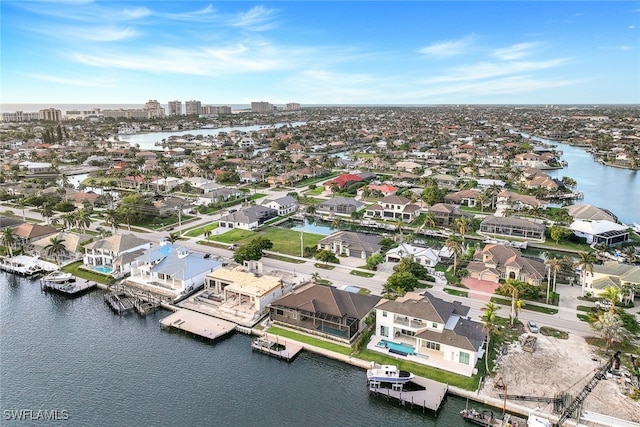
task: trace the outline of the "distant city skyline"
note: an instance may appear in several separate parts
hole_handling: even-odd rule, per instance
[[[0,1],[2,54],[0,94],[2,104],[140,104],[155,98],[162,104],[177,100],[199,100],[204,104],[229,105],[264,101],[274,104],[370,104],[640,104],[640,7],[636,1],[500,1],[496,2],[380,1],[332,2],[328,1],[238,2],[107,2],[84,0]]]

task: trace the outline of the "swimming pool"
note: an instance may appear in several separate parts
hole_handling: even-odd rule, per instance
[[[415,348],[409,344],[401,343],[397,343],[392,341],[384,340],[380,340],[377,345],[383,347],[387,348],[392,353],[398,354],[406,356],[407,355],[411,355],[415,354]]]
[[[98,266],[94,266],[93,269],[95,271],[102,274],[110,274],[113,272],[113,268],[108,266],[100,265]]]

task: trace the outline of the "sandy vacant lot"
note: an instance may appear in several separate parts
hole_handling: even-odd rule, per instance
[[[523,351],[519,343],[515,343],[510,346],[506,355],[501,356],[495,377],[488,378],[483,387],[482,393],[498,398],[502,390],[493,386],[501,378],[506,386],[508,394],[555,397],[556,393],[567,392],[574,396],[578,394],[589,380],[593,377],[596,368],[606,361],[596,355],[582,337],[571,335],[567,341],[536,334],[537,340],[536,350],[532,353]],[[621,393],[625,383],[612,377],[599,382],[584,402],[582,409],[640,423],[640,403],[626,397]],[[552,404],[525,401],[517,403],[527,407],[535,408],[539,405],[541,412],[552,413]]]

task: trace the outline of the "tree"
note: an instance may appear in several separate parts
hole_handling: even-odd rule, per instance
[[[518,280],[514,279],[507,279],[505,284],[501,286],[501,290],[511,295],[511,304],[510,321],[510,325],[513,326],[516,318],[517,318],[516,302],[518,301],[518,297],[520,289],[522,282]]]
[[[454,257],[454,264],[453,266],[454,268],[453,272],[455,276],[458,258],[462,252],[462,242],[458,236],[451,234],[445,243],[445,246],[453,253]]]
[[[618,315],[610,311],[605,312],[601,312],[596,319],[591,325],[594,330],[600,333],[601,337],[605,340],[606,346],[606,350],[608,351],[612,343],[617,340],[621,340],[626,336],[626,332],[623,326],[623,322]]]
[[[378,265],[384,262],[384,258],[382,254],[378,253],[374,253],[369,257],[367,258],[366,263],[367,267],[372,270],[376,270]]]
[[[552,258],[554,259],[544,261],[549,267],[548,274],[548,280],[546,296],[546,302],[548,305],[549,301],[550,285],[551,273],[553,273],[553,286],[554,292],[556,289],[556,283],[557,273],[561,268],[561,261],[556,258]]]
[[[439,189],[436,185],[432,185],[424,188],[421,194],[421,200],[428,205],[431,206],[435,205],[435,204],[444,202],[444,198],[445,194],[443,190]]]
[[[75,217],[75,222],[78,227],[83,231],[84,231],[90,226],[92,221],[91,220],[90,213],[86,210],[83,208],[76,212]]]
[[[455,219],[454,220],[454,226],[456,230],[460,233],[462,242],[462,246],[464,247],[465,234],[470,228],[470,221],[468,217],[462,216]]]
[[[58,236],[50,237],[50,243],[43,248],[47,253],[48,256],[54,256],[56,260],[57,264],[60,264],[59,256],[66,250],[65,240]]]
[[[113,233],[114,234],[116,234],[116,231],[120,223],[121,218],[120,217],[119,213],[115,210],[111,209],[104,211],[104,219],[107,225],[111,227],[112,227]]]
[[[571,235],[572,233],[571,231],[562,226],[553,224],[549,229],[549,234],[552,239],[557,243],[555,244],[559,244],[559,241]]]
[[[487,335],[485,351],[485,365],[487,373],[491,374],[488,361],[489,357],[490,341],[492,335],[497,331],[496,316],[496,312],[501,308],[492,302],[489,302],[482,308],[483,314],[480,318],[483,325],[483,330]]]
[[[16,233],[14,228],[6,227],[2,232],[2,240],[3,244],[9,251],[10,257],[13,257],[13,248],[17,240]]]
[[[41,206],[39,210],[39,212],[42,216],[42,217],[46,219],[48,224],[50,225],[50,219],[53,215],[53,210],[51,207],[50,203],[44,202]]]
[[[581,272],[582,283],[583,287],[585,285],[586,275],[587,272],[593,274],[593,266],[596,261],[596,257],[592,251],[587,252],[582,252],[578,253],[579,257],[578,261],[575,262],[574,266],[580,268]]]
[[[418,279],[412,274],[408,272],[396,272],[389,276],[385,285],[383,286],[383,290],[387,288],[396,290],[401,289],[404,293],[412,291],[420,285]]]
[[[321,275],[317,272],[314,272],[311,276],[312,281],[315,283],[319,283],[321,279],[320,276]]]
[[[315,256],[316,259],[327,264],[331,262],[332,263],[338,264],[339,262],[338,258],[337,257],[334,253],[330,251],[325,249],[325,250],[318,251]]]
[[[394,266],[393,270],[398,273],[407,272],[411,274],[420,280],[426,280],[429,275],[427,269],[421,264],[417,261],[411,256],[408,256],[401,259],[401,260],[398,264]]]
[[[234,256],[234,261],[239,264],[243,264],[245,260],[246,261],[253,260],[260,260],[263,256],[263,250],[267,250],[273,248],[273,243],[268,239],[261,237],[256,237],[246,244],[242,245],[235,251]]]
[[[167,237],[167,241],[170,243],[174,243],[179,240],[180,236],[180,233],[178,232],[171,232]]]
[[[616,310],[615,305],[620,302],[620,289],[612,286],[608,286],[601,292],[599,296],[606,300],[607,300],[611,303],[609,311],[614,314]]]

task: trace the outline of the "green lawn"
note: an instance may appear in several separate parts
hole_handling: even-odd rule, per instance
[[[266,331],[269,333],[292,339],[300,342],[318,347],[338,353],[346,355],[350,355],[352,351],[351,347],[348,346],[326,341],[318,338],[312,337],[274,326],[272,326]]]
[[[308,190],[303,192],[304,195],[307,196],[315,196],[319,195],[324,191],[324,187],[320,186],[312,190]]]
[[[458,289],[448,288],[444,288],[444,291],[449,294],[451,295],[464,297],[468,297],[468,292],[459,290]]]
[[[220,223],[216,222],[211,224],[191,229],[184,233],[187,237],[196,237],[204,234],[205,232],[214,230],[214,229],[218,228],[219,224]]]
[[[96,272],[83,269],[80,269],[82,262],[79,261],[68,265],[62,268],[62,271],[72,273],[74,276],[104,284],[108,284],[113,278],[110,276],[102,274]]]
[[[522,310],[526,310],[533,311],[548,314],[557,314],[559,310],[544,307],[529,303],[525,301],[525,304]],[[512,300],[498,297],[491,297],[491,301],[498,304],[509,306],[511,306],[511,301]]]
[[[374,273],[364,272],[357,270],[351,270],[350,273],[352,275],[368,278],[374,277],[375,275]]]
[[[247,243],[254,238],[259,236],[269,240],[273,243],[273,247],[271,251],[287,255],[300,256],[301,250],[300,232],[292,230],[276,227],[271,227],[258,232],[236,229],[231,230],[221,235],[215,236],[215,240],[220,242],[229,244],[234,243],[243,244]],[[326,236],[309,233],[303,233],[303,242],[304,246],[317,246],[318,241]]]

